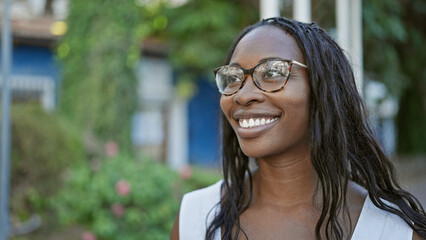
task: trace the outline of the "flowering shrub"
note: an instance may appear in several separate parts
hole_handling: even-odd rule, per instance
[[[122,196],[126,197],[125,196],[129,195],[131,188],[130,184],[127,180],[123,179],[122,179],[118,181],[115,186],[115,189],[118,195]]]
[[[135,160],[128,156],[119,153],[114,157],[109,156],[105,159],[95,158],[69,171],[64,188],[51,202],[58,215],[60,222],[66,225],[79,225],[85,227],[87,231],[80,237],[85,240],[134,239],[168,239],[178,208],[180,196],[175,196],[176,188],[181,188],[175,184],[182,183],[177,174],[161,164],[151,160]]]
[[[104,150],[105,148],[105,155],[108,157],[113,157],[117,155],[119,151],[119,147],[117,143],[113,141],[108,141],[105,145]]]
[[[182,178],[188,180],[192,177],[193,173],[193,170],[191,166],[189,165],[186,165],[182,166],[182,167],[178,169],[178,175]]]
[[[78,130],[66,119],[55,113],[48,113],[36,104],[13,104],[11,114],[11,166],[10,207],[12,218],[18,222],[28,220],[31,215],[36,213],[44,217],[47,207],[47,199],[54,195],[61,185],[61,175],[66,168],[77,164],[83,158],[84,154],[83,142]]]
[[[96,237],[93,233],[89,232],[83,232],[81,236],[81,239],[84,240],[96,240]]]

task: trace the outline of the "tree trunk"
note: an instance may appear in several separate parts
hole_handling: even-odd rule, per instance
[[[55,0],[46,0],[45,3],[44,10],[44,14],[47,15],[52,15],[53,13],[53,6],[52,8],[53,2]]]

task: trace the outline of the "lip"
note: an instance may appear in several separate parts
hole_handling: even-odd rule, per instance
[[[237,110],[233,115],[235,122],[236,126],[235,130],[237,135],[241,138],[246,139],[255,138],[261,135],[267,131],[280,121],[282,117],[282,113],[280,112],[261,110]],[[240,127],[239,123],[239,119],[248,119],[251,118],[278,118],[276,121],[263,125],[253,127],[249,128],[244,128]]]

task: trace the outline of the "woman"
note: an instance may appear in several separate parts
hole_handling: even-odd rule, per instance
[[[238,36],[231,48],[225,66],[215,69],[215,77],[221,96],[220,103],[223,113],[223,180],[209,187],[185,195],[172,232],[172,239],[358,239],[422,239],[426,237],[426,220],[425,213],[419,202],[409,193],[401,189],[395,177],[393,165],[381,150],[368,126],[363,103],[357,91],[352,70],[342,50],[326,32],[314,24],[307,24],[283,18],[270,18],[248,27]],[[249,157],[256,159],[257,169],[249,170]]]

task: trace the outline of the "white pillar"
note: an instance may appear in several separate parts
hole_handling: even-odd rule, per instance
[[[351,36],[352,42],[351,46],[353,64],[355,79],[357,86],[358,91],[362,96],[363,92],[363,53],[362,30],[362,0],[351,0]]]
[[[279,0],[260,0],[260,15],[261,19],[280,16],[280,13]]]
[[[47,79],[45,79],[42,83],[42,87],[40,99],[41,102],[43,107],[46,111],[51,112],[54,110],[55,104],[55,86],[53,82],[53,79],[49,78]]]
[[[168,130],[167,157],[167,164],[173,169],[177,169],[188,164],[189,155],[188,136],[187,117],[188,99],[177,97],[171,101],[171,108],[170,113]]]
[[[336,0],[337,34],[337,40],[339,44],[345,51],[348,55],[347,56],[351,63],[353,68],[355,77],[355,81],[357,85],[358,92],[362,95],[363,83],[363,62],[362,55],[363,57],[362,44],[362,0]]]
[[[293,19],[303,22],[308,23],[312,22],[311,21],[311,1],[309,0],[293,0]]]
[[[351,43],[350,42],[351,37],[350,34],[351,34],[350,30],[351,26],[350,21],[351,20],[350,15],[350,11],[349,7],[350,7],[349,0],[336,0],[336,14],[337,22],[336,20],[337,30],[337,40],[340,46],[348,53],[350,53],[350,47]]]

